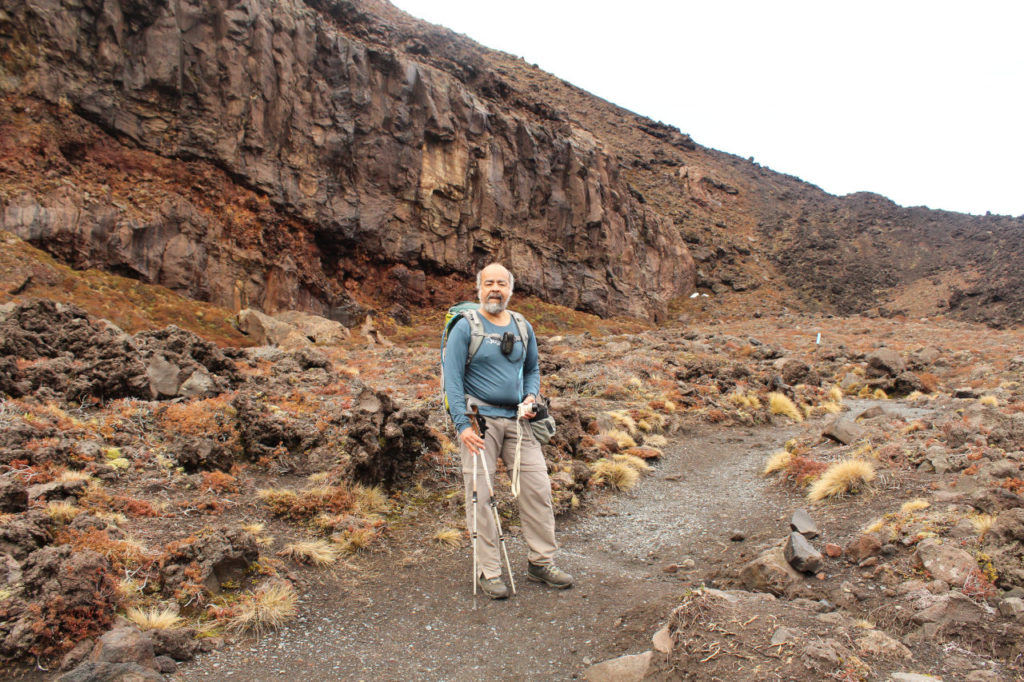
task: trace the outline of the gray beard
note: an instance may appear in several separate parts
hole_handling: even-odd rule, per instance
[[[487,300],[482,306],[484,311],[489,314],[499,314],[505,310],[505,301],[499,302]]]

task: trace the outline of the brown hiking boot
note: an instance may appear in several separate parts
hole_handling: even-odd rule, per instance
[[[487,578],[481,574],[477,581],[480,588],[489,598],[498,600],[505,599],[509,596],[509,589],[500,577],[491,578]]]
[[[573,584],[573,576],[551,564],[549,565],[537,565],[532,563],[528,563],[528,579],[532,581],[543,582],[550,586],[560,589],[570,588]]]

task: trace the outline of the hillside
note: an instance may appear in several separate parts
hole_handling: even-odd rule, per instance
[[[798,179],[698,145],[685,133],[609,104],[519,60],[410,17],[384,2],[259,3],[203,16],[160,3],[122,5],[117,13],[97,13],[85,6],[58,16],[18,1],[0,18],[3,75],[0,225],[78,267],[96,265],[233,309],[250,303],[267,311],[298,308],[343,319],[364,294],[400,280],[396,297],[443,306],[433,282],[451,275],[463,278],[488,259],[504,259],[519,273],[522,289],[549,301],[602,315],[624,314],[662,321],[672,300],[698,289],[776,309],[783,305],[841,313],[948,315],[1003,326],[1021,321],[1023,220],[905,208],[869,194],[833,197]]]

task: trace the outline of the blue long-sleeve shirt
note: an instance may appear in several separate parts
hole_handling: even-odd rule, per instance
[[[458,434],[470,426],[469,418],[465,416],[466,394],[492,405],[479,407],[479,412],[485,416],[515,418],[516,407],[527,394],[539,395],[540,377],[536,339],[531,325],[527,322],[528,339],[523,344],[514,320],[504,327],[493,324],[480,315],[486,337],[467,368],[465,364],[471,335],[471,327],[463,317],[451,329],[446,346],[444,368],[445,390],[451,415]],[[506,357],[500,350],[500,338],[507,331],[517,338],[513,351]]]

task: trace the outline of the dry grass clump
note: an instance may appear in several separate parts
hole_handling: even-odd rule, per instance
[[[828,400],[833,403],[842,404],[844,396],[842,389],[838,385],[833,385],[828,392]]]
[[[647,436],[644,440],[644,445],[655,448],[662,449],[668,445],[668,439],[662,435],[659,434]]]
[[[302,491],[280,488],[261,489],[257,491],[257,496],[275,515],[296,520],[304,520],[322,512],[338,512],[351,509],[356,501],[353,495],[346,487],[340,486],[317,486]]]
[[[341,549],[326,540],[307,540],[288,543],[277,554],[281,556],[298,562],[321,567],[331,565],[337,561]]]
[[[66,482],[85,481],[87,484],[94,480],[92,476],[85,472],[76,470],[65,469],[54,479],[58,482]]]
[[[459,530],[451,528],[444,528],[435,533],[433,537],[434,541],[442,545],[452,547],[459,547],[462,543],[462,534]]]
[[[378,535],[377,531],[371,527],[363,527],[359,528],[350,528],[343,531],[339,534],[332,537],[332,540],[341,551],[349,553],[355,553],[368,547],[377,539]]]
[[[831,465],[825,471],[812,485],[808,493],[808,499],[813,502],[819,501],[827,498],[855,491],[864,484],[876,478],[874,466],[871,462],[860,459],[846,459]]]
[[[276,582],[243,596],[229,622],[229,629],[238,632],[252,631],[259,634],[278,628],[297,614],[297,594],[290,582]]]
[[[637,426],[635,421],[625,410],[618,410],[605,412],[605,415],[609,417],[614,425],[619,429],[623,429],[631,436],[637,435]]]
[[[979,403],[986,406],[993,407],[999,407],[999,401],[997,397],[993,395],[984,395],[978,399]]]
[[[604,434],[613,440],[614,440],[620,449],[626,449],[634,447],[637,445],[634,439],[627,433],[618,429],[613,429]]]
[[[368,487],[356,484],[352,488],[351,492],[354,499],[354,510],[366,514],[384,513],[390,509],[390,503],[387,497],[379,486]]]
[[[612,456],[614,461],[626,464],[627,465],[642,473],[651,471],[652,467],[643,459],[637,456],[629,454],[615,454]]]
[[[68,523],[84,511],[72,502],[65,501],[52,501],[48,502],[45,508],[45,512],[49,518],[58,523],[64,524]]]
[[[797,422],[802,422],[804,418],[802,413],[788,396],[782,393],[774,392],[769,394],[769,409],[772,414],[777,414],[788,417]]]
[[[876,388],[872,394],[873,398],[881,400],[886,400],[889,398],[885,391],[880,388]]]
[[[167,630],[176,628],[181,624],[182,619],[173,605],[162,609],[158,607],[145,608],[139,607],[131,607],[126,610],[126,617],[142,630]]]
[[[926,509],[930,507],[930,503],[922,498],[918,498],[906,502],[901,506],[900,513],[903,514],[909,514]]]
[[[980,538],[984,538],[991,529],[996,520],[996,516],[991,514],[981,513],[970,518],[972,524],[979,537]]]
[[[786,469],[793,457],[792,453],[786,450],[780,450],[770,456],[766,463],[765,467],[763,471],[763,475],[767,476],[775,472]]]
[[[638,480],[640,475],[638,471],[627,463],[602,458],[590,465],[592,473],[591,481],[596,485],[607,485],[618,490],[627,490],[633,487]]]

